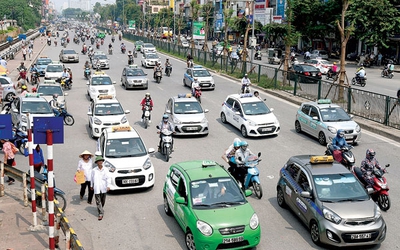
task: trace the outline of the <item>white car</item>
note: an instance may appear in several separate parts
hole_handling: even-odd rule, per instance
[[[161,60],[159,56],[155,53],[144,53],[141,60],[141,65],[146,68],[151,67],[155,67],[159,62],[161,65]]]
[[[117,82],[111,80],[110,76],[100,73],[96,73],[91,76],[91,77],[87,83],[87,93],[91,101],[92,100],[96,99],[99,95],[110,95],[114,97],[115,99],[116,95],[116,91],[114,85]]]
[[[188,48],[189,46],[189,42],[186,40],[181,40],[181,43],[182,47]]]
[[[129,125],[128,119],[125,115],[130,113],[129,109],[124,111],[119,101],[110,95],[100,95],[99,98],[93,100],[89,106],[88,117],[88,124],[92,138],[96,138],[100,136],[101,132],[106,128],[118,125]]]
[[[53,62],[53,63],[48,64],[45,71],[45,80],[56,80],[62,77],[63,71],[64,68],[62,64]]]
[[[141,53],[144,53],[142,54],[150,52],[155,53],[157,52],[156,48],[153,44],[149,43],[144,43],[141,47]]]
[[[16,94],[15,93],[14,84],[11,79],[10,77],[2,76],[0,76],[0,80],[2,91],[2,96],[0,96],[1,99],[6,101],[9,102],[13,101],[14,98]]]
[[[39,83],[37,89],[37,93],[42,97],[44,97],[49,103],[53,98],[53,94],[57,94],[58,96],[57,100],[61,106],[62,104],[66,110],[67,109],[67,105],[66,98],[64,97],[68,96],[68,93],[63,91],[63,89],[60,84],[56,82],[53,80],[45,80],[44,82]]]
[[[97,68],[97,63],[99,63],[101,69],[110,69],[110,67],[109,60],[107,56],[103,54],[95,54],[94,56],[93,54],[92,64],[92,68],[95,69]]]
[[[150,188],[154,186],[155,176],[154,167],[149,156],[149,153],[154,153],[154,148],[147,149],[142,139],[135,129],[130,126],[117,126],[104,129],[97,142],[97,150],[96,154],[101,154],[105,160],[103,164],[104,167],[108,168],[111,178],[111,190],[131,189],[140,188]]]
[[[322,74],[327,74],[327,73],[332,66],[332,62],[331,64],[329,61],[319,58],[315,58],[317,59],[313,59],[305,60],[304,63],[305,64],[311,65],[319,69]]]
[[[229,123],[240,130],[243,137],[256,137],[273,135],[277,135],[280,131],[280,123],[270,108],[260,99],[250,94],[233,94],[228,96],[222,106],[220,116],[222,123]]]

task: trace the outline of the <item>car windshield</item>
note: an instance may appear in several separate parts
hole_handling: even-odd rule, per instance
[[[46,69],[46,72],[63,72],[63,68],[62,65],[48,65]]]
[[[264,102],[260,101],[259,102],[245,103],[242,104],[244,114],[249,115],[258,115],[267,114],[271,112],[270,110]]]
[[[344,109],[337,107],[329,107],[331,108],[326,108],[320,109],[321,116],[321,120],[325,122],[332,122],[347,121],[351,120],[351,118],[344,110]]]
[[[21,111],[22,113],[39,114],[52,114],[53,112],[50,107],[50,105],[46,102],[40,102],[28,101],[24,101],[23,103],[22,101]]]
[[[203,110],[201,106],[198,102],[176,102],[174,106],[174,113],[177,114],[192,114],[203,113]]]
[[[159,59],[159,57],[155,54],[147,54],[147,59]]]
[[[142,69],[127,69],[126,74],[128,77],[133,76],[144,76],[145,74]]]
[[[319,69],[315,68],[314,66],[308,65],[301,65],[303,71],[307,72],[312,71],[318,71],[319,73]]]
[[[196,77],[208,77],[212,75],[206,70],[194,70],[193,72],[193,76]]]
[[[142,140],[139,138],[121,138],[119,139],[111,139],[107,140],[105,147],[105,156],[109,158],[116,158],[133,157],[137,157],[144,156],[148,153],[144,145]]]
[[[141,45],[139,46],[143,45],[143,42],[142,41],[138,41],[135,43],[136,46]]]
[[[107,56],[103,54],[97,54],[99,55],[95,55],[94,58],[95,59],[107,59]]]
[[[116,115],[120,115],[124,114],[124,112],[120,104],[118,103],[109,103],[107,104],[98,104],[95,106],[95,110],[94,114],[97,116],[101,116]]]
[[[150,44],[143,44],[143,47],[148,48],[155,48],[154,45]]]
[[[56,85],[57,86],[42,86],[40,84],[37,90],[38,93],[43,96],[50,96],[54,94],[58,94],[58,96],[63,96],[63,93],[61,87]]]
[[[36,64],[39,65],[47,65],[51,63],[53,61],[50,59],[41,59],[37,60]]]
[[[235,180],[229,177],[222,177],[220,178],[209,178],[201,180],[195,180],[190,183],[190,194],[192,202],[193,208],[200,209],[205,209],[209,208],[214,209],[217,207],[226,207],[228,206],[245,204],[247,202]]]
[[[317,175],[313,176],[313,180],[315,184],[315,192],[319,199],[323,202],[332,202],[353,201],[357,201],[368,200],[369,196],[358,180],[355,177],[352,173],[347,173],[343,174],[337,174],[321,175]]]
[[[78,54],[73,50],[65,50],[64,49],[63,54]]]
[[[93,86],[102,85],[112,85],[112,81],[111,81],[110,77],[92,77],[91,85]]]

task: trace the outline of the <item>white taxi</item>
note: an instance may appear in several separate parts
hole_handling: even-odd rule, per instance
[[[268,107],[262,100],[250,94],[233,94],[228,96],[222,106],[220,115],[222,123],[230,123],[241,131],[242,136],[246,137],[250,136],[255,137],[273,135],[277,135],[280,131],[280,124],[273,112],[273,109]]]
[[[96,71],[92,76],[87,83],[87,93],[91,101],[92,100],[96,99],[99,95],[110,95],[114,97],[115,99],[116,95],[116,91],[114,85],[117,82],[111,80],[110,76],[106,75],[103,71]]]
[[[55,62],[48,64],[45,71],[45,80],[56,80],[62,77],[64,66],[58,62]]]
[[[142,139],[135,129],[130,126],[116,126],[114,127],[104,129],[97,142],[97,150],[96,154],[102,155],[105,160],[103,166],[107,167],[110,173],[111,179],[111,190],[131,189],[140,188],[150,188],[154,186],[155,180],[155,176],[154,167],[149,156],[149,153],[154,153],[154,148],[147,149]]]
[[[96,138],[100,136],[101,132],[106,128],[118,125],[129,125],[128,119],[125,115],[130,113],[129,109],[124,111],[119,101],[110,95],[101,95],[92,101],[89,107],[88,114],[88,125],[90,130],[90,134],[92,138]]]

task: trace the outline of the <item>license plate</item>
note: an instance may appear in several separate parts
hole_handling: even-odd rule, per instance
[[[260,130],[264,132],[268,131],[272,131],[274,129],[272,128],[263,128]]]
[[[207,83],[208,84],[202,84],[202,86],[207,87],[211,85]]]
[[[353,139],[353,136],[346,136],[345,138],[348,140]]]
[[[133,179],[126,179],[122,180],[122,184],[134,184],[139,183],[139,179],[137,178]]]
[[[186,130],[193,131],[193,130],[197,130],[197,127],[187,127]]]
[[[316,76],[316,74],[314,73],[312,73],[312,76]]]
[[[361,234],[352,234],[351,237],[352,240],[361,239],[367,239],[371,238],[371,233],[365,233]]]
[[[224,238],[223,241],[224,244],[229,243],[233,243],[240,242],[244,240],[243,236],[238,236],[240,237],[228,238]]]

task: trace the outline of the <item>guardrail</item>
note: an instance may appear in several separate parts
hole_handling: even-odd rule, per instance
[[[7,42],[0,44],[0,56],[6,60],[10,60],[14,59],[16,53],[21,50],[21,49],[23,45],[21,41],[18,37],[14,37],[12,42]],[[29,40],[33,35],[34,37],[32,38],[35,38],[40,35],[39,30],[40,29],[37,29],[29,31],[26,34],[27,40],[25,41],[29,41]]]
[[[62,209],[58,207],[58,203],[55,199],[54,203],[55,211],[58,211],[55,218],[56,223],[55,224],[56,231],[55,235],[55,239],[56,245],[58,245],[60,232],[60,228],[62,230],[66,238],[65,244],[67,250],[71,249],[74,250],[84,250],[84,249],[77,235],[74,230],[70,224],[68,219]],[[4,191],[5,187],[4,182],[4,174],[10,176],[16,180],[22,182],[24,185],[23,192],[24,202],[24,206],[28,206],[26,180],[30,178],[29,174],[18,169],[8,165],[0,161],[0,175],[1,180],[0,182],[4,188],[0,192],[0,197],[4,196]],[[35,177],[35,182],[41,183],[42,190],[46,189],[45,193],[47,193],[47,183],[43,182]],[[45,221],[46,219],[46,208],[44,205],[42,208],[42,215]],[[41,195],[42,192],[37,190],[35,191]],[[45,200],[43,195],[42,197],[42,201]]]

